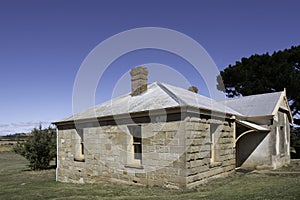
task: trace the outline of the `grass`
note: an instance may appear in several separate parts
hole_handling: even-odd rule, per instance
[[[280,168],[277,170],[275,171],[279,171],[294,172],[299,172],[300,174],[300,160],[298,159],[292,159],[291,161],[291,165],[289,166],[285,166],[281,168]]]
[[[281,199],[300,199],[300,174],[261,174],[255,173],[241,174],[237,174],[231,177],[212,181],[195,190],[180,191],[156,187],[155,188],[124,185],[117,185],[101,183],[95,184],[81,184],[61,183],[55,182],[55,170],[35,171],[37,172],[30,171],[27,166],[27,161],[23,158],[11,152],[2,152],[0,155],[0,199],[99,199],[103,200],[118,199],[129,199],[133,200],[138,199],[156,199],[165,200],[182,199],[186,200],[201,199]],[[299,167],[299,163],[296,163],[295,168]]]

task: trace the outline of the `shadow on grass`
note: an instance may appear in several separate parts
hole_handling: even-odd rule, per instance
[[[246,174],[249,173],[250,173],[254,170],[240,168],[237,168],[236,171],[236,173]]]
[[[27,172],[32,171],[36,171],[51,170],[56,169],[56,165],[51,165],[45,168],[33,170],[34,169],[31,169],[29,165],[26,166],[29,168],[21,170],[22,171]]]

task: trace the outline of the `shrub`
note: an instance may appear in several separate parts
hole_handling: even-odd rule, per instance
[[[49,127],[46,129],[42,129],[42,127],[40,124],[39,128],[36,128],[32,130],[30,135],[26,141],[22,143],[17,143],[17,144],[14,148],[14,152],[26,158],[29,162],[29,167],[34,170],[46,169],[50,166],[50,161],[53,160],[56,156],[56,132],[54,128]]]

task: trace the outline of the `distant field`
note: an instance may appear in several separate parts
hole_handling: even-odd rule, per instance
[[[55,170],[50,170],[33,172],[26,167],[27,161],[23,158],[11,152],[2,152],[0,155],[0,199],[54,199],[102,199],[100,200],[123,199],[133,200],[142,199],[176,200],[210,199],[276,199],[280,200],[293,199],[300,199],[300,174],[270,174],[270,175],[254,173],[242,174],[237,174],[229,178],[216,180],[204,185],[197,190],[191,190],[185,191],[173,190],[155,187],[154,188],[123,185],[117,185],[101,183],[97,184],[75,184],[59,183],[55,182]],[[300,164],[298,160],[290,167],[284,169],[288,171],[294,170],[299,171]]]
[[[13,149],[14,144],[18,143],[16,142],[18,141],[14,141],[4,140],[5,141],[0,140],[0,152],[5,152],[12,151]]]
[[[23,140],[27,138],[28,138],[29,134],[21,133],[22,134],[17,134],[2,136],[0,136],[0,140],[5,140],[16,141]]]
[[[23,135],[12,135],[10,136],[0,136],[0,152],[6,152],[11,151],[13,150],[13,146],[18,142],[22,142],[29,136]]]

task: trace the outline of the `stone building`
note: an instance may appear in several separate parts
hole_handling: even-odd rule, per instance
[[[289,106],[285,90],[282,92],[277,92],[243,97],[235,99],[228,99],[222,103],[224,103],[241,114],[239,118],[243,120],[236,120],[236,140],[235,144],[236,150],[236,167],[248,168],[252,169],[257,168],[271,168],[275,169],[280,167],[285,164],[289,163],[290,159],[290,125],[293,121],[292,115]]]
[[[57,180],[64,182],[92,182],[103,181],[133,183],[152,186],[162,186],[176,188],[192,188],[212,178],[221,177],[234,173],[237,167],[256,168],[277,168],[289,162],[289,124],[292,120],[285,92],[257,95],[219,102],[196,93],[198,88],[192,87],[187,90],[167,84],[157,82],[147,85],[148,70],[144,67],[138,67],[131,70],[131,81],[132,91],[125,95],[118,97],[78,114],[54,123],[57,127],[58,161],[57,172]]]

